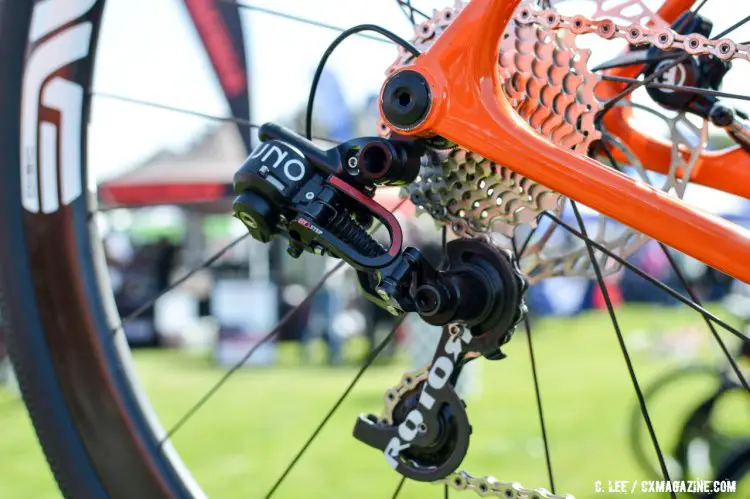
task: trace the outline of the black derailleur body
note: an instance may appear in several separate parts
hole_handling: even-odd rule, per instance
[[[425,147],[419,140],[408,139],[358,138],[323,151],[310,141],[279,125],[265,124],[259,130],[260,143],[234,176],[234,214],[257,240],[267,242],[276,237],[285,237],[289,242],[288,253],[297,258],[303,251],[341,258],[357,270],[361,289],[366,298],[396,315],[406,312],[416,312],[428,323],[439,326],[459,321],[468,327],[476,339],[474,346],[489,358],[500,356],[499,348],[508,338],[518,317],[525,287],[525,282],[511,255],[481,240],[460,239],[447,243],[445,267],[437,270],[415,247],[402,248],[402,230],[394,215],[373,199],[377,186],[395,186],[408,184],[417,177]],[[386,248],[367,232],[376,219],[382,224],[391,238]]]
[[[470,429],[463,402],[453,388],[464,363],[481,355],[493,360],[505,357],[499,348],[508,341],[525,312],[524,298],[526,283],[511,253],[480,239],[456,239],[447,244],[443,263],[436,269],[415,247],[402,248],[402,229],[393,214],[373,200],[377,186],[407,185],[418,175],[426,143],[411,139],[356,138],[325,151],[290,130],[274,124],[264,124],[259,131],[260,143],[234,176],[234,216],[244,223],[252,236],[263,243],[281,237],[288,239],[288,252],[296,258],[304,251],[343,259],[357,270],[361,290],[365,297],[395,315],[414,311],[426,322],[444,328],[428,377],[395,408],[391,425],[372,416],[359,418],[354,433],[356,438],[382,451],[397,471],[416,480],[431,481],[443,478],[456,469],[467,451]],[[385,226],[391,241],[384,248],[368,231],[376,219]]]
[[[233,203],[234,215],[243,222],[253,237],[264,243],[281,236],[288,240],[288,253],[296,258],[304,251],[342,258],[358,270],[382,268],[392,262],[400,255],[402,239],[400,227],[391,213],[373,200],[376,185],[406,185],[418,175],[423,147],[418,141],[396,141],[373,137],[355,139],[323,151],[310,141],[283,127],[268,123],[259,128],[260,143],[234,175],[234,191],[237,196]],[[367,230],[376,218],[384,225],[390,236],[390,246],[385,248],[371,237]]]

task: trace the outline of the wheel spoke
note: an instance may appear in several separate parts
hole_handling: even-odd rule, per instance
[[[692,20],[702,9],[706,4],[709,0],[702,0],[700,4],[692,11],[690,15],[679,27],[680,28]]]
[[[740,382],[750,395],[750,388],[748,381],[742,373],[733,356],[729,351],[725,343],[718,333],[713,323],[706,317],[702,315],[703,318],[712,335],[717,342]],[[671,267],[680,281],[682,286],[695,304],[702,306],[701,300],[691,287],[666,245],[660,242],[659,245],[669,262]],[[601,147],[608,159],[614,169],[622,171],[621,167],[614,157],[606,143],[602,140]]]
[[[517,252],[517,258],[519,259],[524,256],[527,249],[533,237],[538,229],[538,225],[531,229],[520,248]],[[515,235],[512,239],[512,242],[515,249]]]
[[[240,126],[256,129],[260,128],[260,125],[241,118],[221,116],[214,115],[202,112],[163,104],[120,95],[112,94],[104,92],[92,92],[91,95],[95,97],[149,107],[202,118],[210,121],[234,123]],[[338,144],[338,141],[327,137],[318,136],[314,136],[313,139],[328,142],[332,144]]]
[[[546,464],[551,493],[556,494],[551,457],[543,409],[537,369],[533,345],[531,324],[527,312],[524,316],[524,325],[526,333],[527,343],[530,359],[538,412],[545,453]],[[518,251],[515,238],[511,239],[513,251],[517,259],[520,259],[521,252]],[[525,246],[530,238],[530,235],[526,241]]]
[[[159,109],[202,118],[210,121],[225,122],[229,122],[251,128],[259,128],[259,125],[253,123],[247,120],[240,118],[220,116],[210,114],[199,111],[191,110],[168,105],[150,101],[143,100],[131,97],[112,94],[106,92],[92,91],[91,94],[94,97],[103,99],[112,100]]]
[[[225,3],[236,5],[240,9],[257,12],[313,26],[341,33],[347,30],[340,27],[306,18],[269,9],[253,5],[243,3],[232,0],[219,0]],[[383,43],[390,43],[388,40],[374,36],[362,33],[357,35],[366,39],[377,41]]]
[[[166,434],[160,442],[160,447],[187,423],[218,391],[229,379],[234,373],[240,369],[261,346],[276,338],[285,324],[303,307],[308,303],[317,292],[327,281],[330,277],[334,274],[343,266],[344,262],[340,261],[320,279],[303,301],[287,312],[277,325],[260,340],[214,384],[176,423]]]
[[[415,18],[415,14],[419,15],[426,20],[428,20],[431,18],[427,14],[420,10],[412,6],[411,0],[396,0],[399,5],[408,17],[412,25],[416,26],[417,23]],[[405,11],[408,10],[408,13]]]
[[[398,328],[403,322],[406,317],[404,313],[397,321],[390,332],[376,348],[370,353],[361,367],[350,383],[305,443],[282,473],[266,496],[267,499],[271,497],[281,485],[297,463],[314,441],[331,418],[336,412],[365,372],[393,338]]]
[[[556,223],[563,228],[580,239],[586,241],[592,246],[654,285],[667,293],[676,299],[692,308],[708,319],[717,324],[739,338],[745,341],[750,341],[750,337],[745,335],[717,316],[691,300],[640,269],[613,252],[606,247],[587,237],[563,221],[555,215],[548,212],[543,212],[542,215],[549,217]]]
[[[537,400],[538,413],[542,435],[545,454],[546,465],[551,492],[555,495],[556,491],[550,449],[544,414],[539,383],[538,373],[536,364],[533,344],[531,324],[527,314],[524,318],[524,323],[527,339],[527,343],[531,364],[536,398]]]
[[[685,53],[649,76],[644,79],[630,85],[624,89],[604,104],[602,108],[597,114],[596,121],[600,122],[606,113],[612,109],[616,104],[642,86],[650,84],[674,67],[691,57],[689,53]],[[692,20],[704,6],[708,0],[703,0],[698,6],[681,24],[678,29]],[[739,22],[724,32],[713,38],[714,40],[722,38],[745,23],[747,19]]]
[[[571,205],[584,239],[591,263],[594,269],[599,287],[603,297],[615,331],[621,351],[625,360],[630,377],[639,402],[640,410],[649,432],[652,442],[664,479],[668,481],[671,481],[664,456],[661,450],[655,430],[646,406],[645,399],[642,392],[626,345],[620,328],[602,272],[587,234],[584,222],[575,202],[571,199]],[[670,496],[674,499],[676,499],[676,494],[671,491]]]
[[[112,336],[122,329],[124,325],[136,319],[154,305],[156,301],[166,294],[179,286],[185,282],[199,271],[210,266],[228,251],[233,248],[248,237],[249,233],[238,237],[225,246],[181,277],[168,286],[151,299],[123,318],[121,318],[120,324],[111,331]]]
[[[414,10],[412,9],[410,0],[396,0],[401,9],[407,17],[414,28],[416,26],[416,22],[414,14]]]
[[[714,37],[714,39],[719,39],[724,37],[728,35],[732,32],[741,27],[750,21],[750,16],[746,16],[746,17],[742,19],[719,34]]]
[[[750,96],[723,92],[719,91],[689,86],[684,86],[656,83],[653,82],[646,84],[647,87],[674,90],[681,92],[719,97],[740,100],[750,100]],[[616,82],[631,83],[635,84],[643,81],[638,79],[616,76],[602,75],[601,77],[603,80]]]
[[[725,343],[718,333],[713,323],[704,316],[703,318],[712,334],[738,378],[740,382],[750,395],[750,387],[747,380],[741,371],[733,356],[729,351]],[[674,259],[668,248],[662,243],[658,243],[683,287],[695,303],[702,306],[701,301],[690,285]]]
[[[392,497],[392,499],[397,499],[402,489],[406,479],[406,477],[402,476],[396,488]]]

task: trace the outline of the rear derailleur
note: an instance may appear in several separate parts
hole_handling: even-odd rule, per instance
[[[403,138],[386,139],[374,137],[352,139],[326,151],[278,124],[266,124],[259,129],[260,143],[234,176],[234,214],[257,240],[264,242],[283,236],[288,242],[288,253],[295,258],[306,252],[343,259],[356,270],[363,296],[395,315],[413,311],[430,324],[444,327],[430,367],[412,377],[409,382],[391,391],[385,417],[361,416],[355,424],[354,437],[384,453],[389,464],[405,477],[421,481],[443,480],[456,470],[467,452],[471,430],[463,402],[454,389],[461,369],[468,361],[479,356],[494,360],[505,357],[499,348],[508,341],[525,311],[524,299],[525,282],[511,254],[481,239],[460,239],[448,242],[443,265],[435,269],[415,247],[403,247],[402,229],[393,214],[373,200],[377,186],[406,186],[418,176],[426,145],[419,140]],[[388,231],[390,242],[384,247],[369,234],[376,220]]]

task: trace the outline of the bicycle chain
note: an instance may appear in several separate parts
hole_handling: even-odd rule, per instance
[[[535,24],[551,30],[566,29],[577,35],[593,33],[604,39],[623,39],[634,46],[650,44],[662,50],[680,49],[693,56],[706,55],[712,55],[724,61],[740,58],[750,61],[750,45],[739,44],[727,38],[713,40],[699,34],[682,35],[667,27],[655,29],[638,24],[632,24],[628,26],[617,25],[612,19],[603,19],[596,22],[581,15],[569,16],[562,15],[554,9],[538,10],[528,4],[518,9],[515,14],[515,21],[520,24]]]
[[[491,476],[476,477],[464,471],[460,470],[432,483],[437,485],[442,484],[447,485],[457,490],[472,490],[483,497],[500,497],[506,499],[574,499],[572,495],[556,495],[543,488],[529,489],[522,487],[518,482],[502,482]],[[399,384],[386,391],[384,398],[385,409],[381,421],[393,425],[393,411],[405,395],[418,387],[421,382],[426,381],[431,364],[427,364],[421,368],[404,374]],[[456,324],[449,326],[456,329],[452,334],[463,334],[463,327]]]

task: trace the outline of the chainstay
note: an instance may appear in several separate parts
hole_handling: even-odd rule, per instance
[[[574,499],[573,495],[556,495],[543,488],[529,489],[516,482],[502,482],[491,476],[476,477],[464,471],[460,470],[432,483],[438,485],[445,484],[459,491],[473,491],[483,497],[501,497],[507,499]],[[395,386],[387,390],[384,397],[385,410],[381,419],[389,424],[393,424],[393,411],[404,396],[409,392],[417,388],[420,383],[426,380],[431,367],[431,363],[418,369],[404,374],[400,382]],[[462,328],[458,325],[452,325],[451,328]]]
[[[727,38],[713,40],[699,34],[682,35],[669,28],[652,28],[638,24],[632,24],[628,26],[618,25],[612,19],[592,20],[581,15],[569,16],[563,16],[554,9],[539,10],[530,5],[525,5],[516,11],[514,18],[517,23],[524,24],[536,24],[552,30],[567,29],[577,35],[593,33],[604,39],[623,39],[633,45],[652,45],[662,50],[680,49],[691,55],[712,55],[724,61],[739,59],[750,61],[750,45],[737,43]]]

